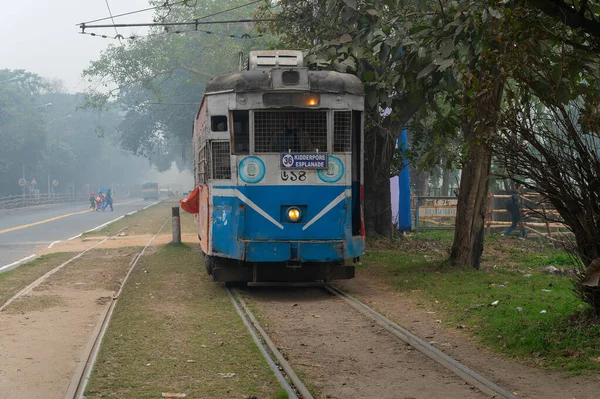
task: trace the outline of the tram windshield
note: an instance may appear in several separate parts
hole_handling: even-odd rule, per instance
[[[327,111],[255,111],[254,116],[254,152],[259,153],[290,152],[327,152]]]

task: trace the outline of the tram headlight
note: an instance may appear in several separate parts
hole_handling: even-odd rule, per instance
[[[292,222],[297,222],[300,220],[301,216],[301,212],[299,208],[294,207],[290,207],[287,211],[287,215],[288,219]]]
[[[311,107],[319,106],[320,100],[320,96],[317,94],[309,94],[311,95],[306,95],[304,100],[304,105]]]

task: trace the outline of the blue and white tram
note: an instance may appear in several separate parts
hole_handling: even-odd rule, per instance
[[[199,191],[198,233],[208,273],[217,281],[231,282],[306,281],[327,281],[354,277],[354,267],[350,263],[364,253],[364,230],[362,216],[364,90],[361,82],[356,76],[330,71],[312,71],[303,66],[303,57],[300,51],[254,51],[249,54],[248,70],[216,76],[209,82],[194,124],[195,181]]]

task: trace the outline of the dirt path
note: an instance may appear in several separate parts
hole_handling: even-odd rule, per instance
[[[63,398],[91,333],[111,300],[135,253],[131,248],[111,251],[94,250],[63,268],[38,287],[29,295],[20,298],[9,305],[0,315],[0,397],[15,399],[46,399]]]
[[[327,294],[320,288],[291,288],[274,289],[250,288],[248,292],[251,304],[259,309],[259,313],[268,323],[267,329],[275,342],[294,368],[303,375],[306,382],[315,386],[321,394],[318,398],[378,398],[382,399],[423,398],[485,398],[482,393],[472,388],[453,374],[403,343],[376,324],[370,322],[340,299]]]
[[[356,279],[335,284],[339,287],[347,290],[369,305],[446,353],[520,398],[540,398],[575,399],[597,398],[600,391],[600,375],[588,376],[566,377],[564,373],[547,371],[516,363],[485,350],[460,330],[448,331],[435,321],[440,317],[426,312],[429,310],[419,305],[405,295],[391,290],[384,284],[359,275]],[[420,398],[427,398],[421,394]]]

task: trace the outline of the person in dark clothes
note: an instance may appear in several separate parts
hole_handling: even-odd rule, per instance
[[[105,201],[102,210],[104,211],[109,205],[111,211],[114,211],[113,207],[112,190],[109,189],[105,197]]]
[[[511,225],[500,235],[507,235],[511,234],[514,229],[520,224],[521,230],[521,237],[525,238],[527,234],[523,223],[521,215],[522,201],[520,196],[521,186],[519,183],[515,184],[513,193],[507,200],[506,209],[509,213],[511,217]]]

